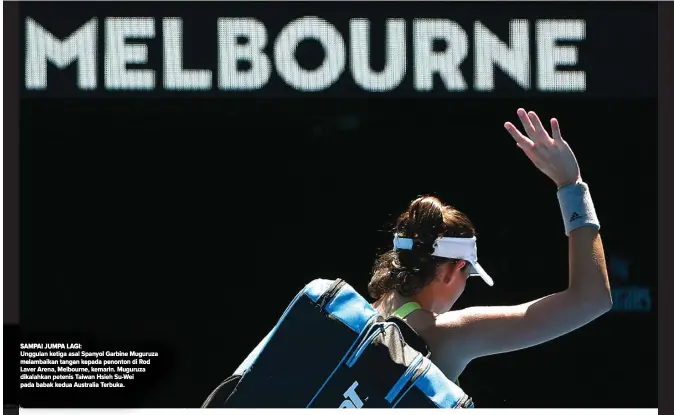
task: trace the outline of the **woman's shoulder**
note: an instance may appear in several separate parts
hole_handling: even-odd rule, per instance
[[[432,356],[437,356],[440,354],[446,354],[448,349],[455,349],[458,345],[452,334],[451,328],[442,327],[438,324],[440,320],[446,320],[452,318],[452,316],[436,315],[427,311],[420,310],[407,316],[405,322],[419,335],[429,348]]]
[[[451,312],[438,315],[431,315],[423,317],[418,316],[420,326],[417,331],[420,336],[427,345],[431,353],[430,360],[449,378],[453,380],[458,378],[469,362],[464,358],[465,354],[462,351],[462,343],[458,332],[454,332],[450,327],[438,326],[438,320],[445,320],[454,318],[455,313]],[[415,316],[410,316],[411,320]]]
[[[419,312],[411,314],[408,318],[412,326],[416,328],[419,332],[423,332],[427,335],[432,335],[439,332],[445,334],[452,331],[453,328],[457,328],[462,325],[463,317],[463,313],[460,311],[450,311],[439,314],[434,314],[424,310],[420,310]]]

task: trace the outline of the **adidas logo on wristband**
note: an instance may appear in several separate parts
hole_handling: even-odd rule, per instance
[[[592,201],[587,184],[579,182],[574,185],[565,186],[558,190],[557,194],[564,221],[564,227],[567,237],[575,228],[586,226],[592,226],[600,230],[600,227]]]

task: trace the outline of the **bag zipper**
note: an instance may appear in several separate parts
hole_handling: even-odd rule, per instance
[[[385,398],[387,402],[391,403],[400,393],[406,384],[409,382],[416,372],[417,368],[420,366],[423,361],[422,355],[418,354],[413,360],[404,373],[400,378],[394,385]]]
[[[343,287],[347,283],[341,279],[336,279],[332,284],[317,300],[317,304],[322,311],[327,305],[338,293]]]

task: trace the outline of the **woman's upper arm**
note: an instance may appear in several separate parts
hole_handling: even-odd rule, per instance
[[[461,351],[463,360],[471,360],[478,357],[523,349],[549,341],[576,329],[590,322],[607,310],[598,309],[594,304],[582,302],[573,291],[564,291],[528,303],[512,306],[474,307],[448,313],[438,316],[436,325],[440,331],[452,331],[451,340],[461,342],[461,347],[453,348]]]

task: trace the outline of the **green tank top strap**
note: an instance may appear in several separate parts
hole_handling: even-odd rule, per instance
[[[417,302],[409,302],[405,304],[404,304],[393,313],[392,312],[392,316],[402,319],[406,317],[411,313],[422,308]]]
[[[390,315],[402,319],[403,319],[413,312],[422,308],[417,302],[408,302],[403,305]],[[458,386],[460,386],[458,376],[454,383]]]

